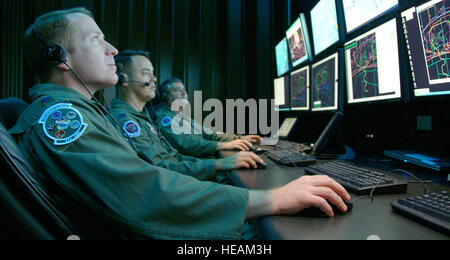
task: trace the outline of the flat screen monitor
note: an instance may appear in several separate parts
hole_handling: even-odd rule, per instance
[[[312,58],[311,55],[311,49],[310,45],[309,36],[306,24],[306,20],[304,14],[300,14],[300,16],[292,25],[286,32],[291,59],[292,67],[296,67],[308,61]]]
[[[336,111],[338,108],[338,71],[339,57],[338,53],[337,53],[317,63],[312,66],[312,111]]]
[[[413,82],[414,93],[416,97],[424,96],[443,95],[450,95],[450,0],[435,0],[407,10],[402,13],[402,18],[404,30],[409,56]]]
[[[321,0],[311,11],[312,32],[314,44],[314,49],[315,55],[317,55],[335,43],[339,41],[339,30],[336,5],[336,0]]]
[[[291,73],[291,111],[302,111],[309,110],[310,105],[310,82],[309,78],[310,78],[309,66],[298,70]]]
[[[381,15],[394,8],[398,6],[400,0],[343,0],[344,13],[347,27],[347,32],[350,32],[365,24]]]
[[[285,38],[275,47],[276,55],[277,71],[278,77],[282,76],[290,70],[289,57],[289,53],[287,39]]]
[[[278,111],[289,111],[290,109],[290,100],[289,77],[287,76],[283,76],[285,77],[278,78],[274,80],[274,91],[275,105],[275,109]]]
[[[345,44],[345,51],[347,83],[348,103],[356,103],[401,98],[401,87],[398,46],[397,29],[397,21],[394,19]]]
[[[281,126],[279,130],[279,137],[282,138],[288,138],[293,129],[296,124],[298,120],[297,118],[286,118]]]

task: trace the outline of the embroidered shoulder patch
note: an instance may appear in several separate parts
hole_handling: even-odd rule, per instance
[[[141,130],[138,124],[134,121],[128,121],[123,124],[123,129],[131,138],[135,138],[141,136]]]
[[[61,146],[69,144],[75,141],[82,136],[86,129],[88,125],[83,122],[83,118],[81,114],[74,108],[72,108],[72,104],[68,103],[59,103],[47,109],[43,114],[39,120],[39,124],[42,124],[43,130],[47,137],[54,141],[54,146]]]
[[[162,117],[161,124],[163,127],[167,127],[171,126],[172,122],[172,118],[168,116],[167,116],[163,118]]]

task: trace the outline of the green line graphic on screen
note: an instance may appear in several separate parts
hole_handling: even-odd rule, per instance
[[[335,60],[331,59],[313,70],[313,100],[314,108],[318,108],[333,107],[335,104],[335,81]]]
[[[424,51],[428,72],[428,76],[430,83],[437,83],[450,82],[450,70],[449,66],[450,56],[450,8],[446,6],[444,1],[442,1],[433,5],[417,14],[420,26],[420,30],[422,37]]]
[[[308,105],[307,102],[307,70],[303,70],[303,71],[291,75],[291,91],[292,95],[291,106],[294,107],[305,107]]]
[[[353,95],[355,99],[370,97],[374,97],[379,95],[379,87],[378,70],[377,57],[376,38],[376,34],[374,33],[356,42],[351,48],[351,63],[352,71],[353,91]]]

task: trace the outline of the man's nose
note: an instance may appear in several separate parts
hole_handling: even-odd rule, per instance
[[[108,42],[106,42],[106,53],[109,57],[109,55],[116,56],[119,52],[115,47]]]

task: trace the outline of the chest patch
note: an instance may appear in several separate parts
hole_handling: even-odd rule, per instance
[[[126,133],[132,138],[136,138],[140,136],[141,136],[141,130],[138,124],[134,121],[128,121],[124,123],[123,128]]]
[[[162,117],[161,124],[163,127],[167,127],[171,126],[172,122],[172,118],[167,116],[163,118]]]
[[[66,103],[61,103],[53,106],[47,109],[43,114],[39,120],[39,124],[41,124],[43,128],[45,135],[53,141],[55,146],[61,146],[69,144],[75,141],[82,136],[86,129],[88,125],[83,122],[83,118],[79,111],[74,108],[72,108],[72,104]]]

